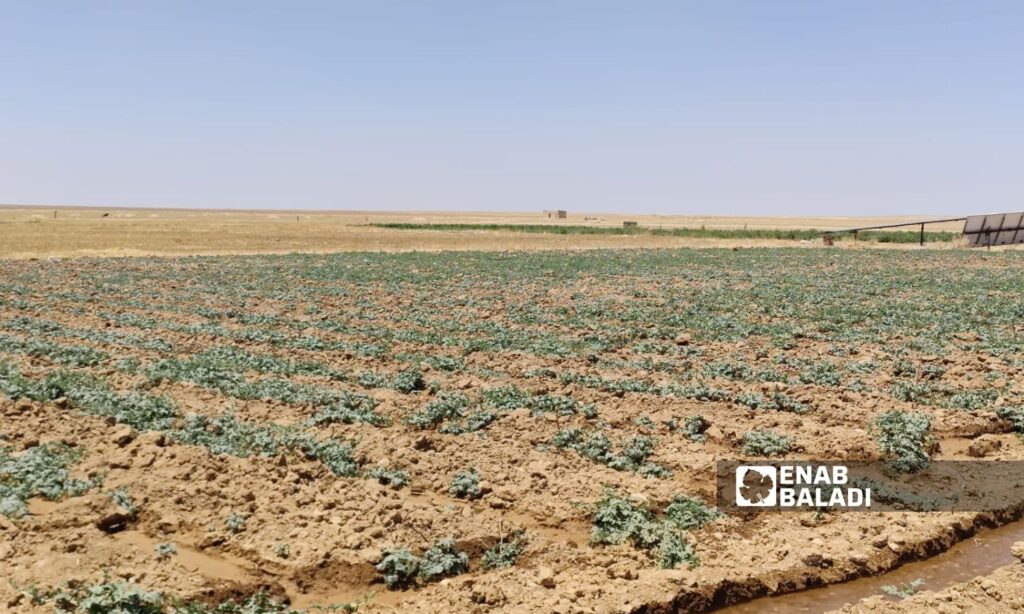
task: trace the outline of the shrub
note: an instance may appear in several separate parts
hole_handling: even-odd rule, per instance
[[[456,474],[453,479],[449,488],[449,493],[458,498],[467,499],[476,499],[480,497],[482,493],[479,485],[480,480],[480,476],[475,467],[472,466]]]
[[[451,537],[437,540],[432,547],[425,552],[420,564],[419,573],[420,578],[427,582],[431,582],[436,580],[461,574],[468,571],[468,555],[458,550],[454,541]]]
[[[914,412],[894,411],[883,412],[875,421],[877,442],[890,467],[899,473],[912,473],[925,469],[930,462],[930,451],[935,441],[930,432],[931,420],[926,414]]]
[[[406,588],[415,584],[416,578],[420,572],[421,560],[405,548],[384,549],[381,559],[374,568],[381,573],[385,585],[390,589]]]
[[[742,443],[742,450],[744,454],[751,456],[771,456],[784,454],[791,449],[791,439],[787,437],[765,429],[756,429],[746,433],[743,438]]]

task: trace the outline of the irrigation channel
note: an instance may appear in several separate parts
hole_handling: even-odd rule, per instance
[[[1024,541],[1024,520],[1018,520],[996,528],[983,530],[942,553],[927,559],[907,563],[892,571],[880,575],[864,577],[846,582],[774,596],[764,597],[714,610],[715,614],[804,614],[828,612],[873,596],[883,594],[882,585],[899,585],[920,579],[924,581],[919,591],[937,591],[957,583],[964,582],[1018,561],[1011,555],[1011,547],[1015,542]]]

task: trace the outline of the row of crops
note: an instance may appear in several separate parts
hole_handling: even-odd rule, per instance
[[[933,418],[947,412],[988,412],[1024,429],[1024,399],[1012,383],[1021,373],[1024,313],[1019,257],[1013,253],[900,253],[767,249],[524,253],[365,254],[11,262],[0,279],[0,395],[163,435],[168,443],[239,458],[291,456],[323,466],[327,480],[369,480],[406,494],[417,484],[444,500],[478,501],[490,476],[465,462],[437,483],[432,464],[369,463],[379,433],[428,433],[431,437],[505,441],[503,424],[531,421],[538,435],[523,450],[580,463],[597,477],[589,499],[577,507],[591,526],[590,547],[629,544],[659,567],[698,566],[698,530],[718,517],[701,494],[675,485],[691,471],[684,454],[695,444],[724,455],[773,456],[796,450],[821,453],[803,432],[840,423],[872,432],[879,453],[911,472],[927,462]],[[447,535],[430,535],[430,546],[389,545],[374,564],[386,588],[415,589],[452,575],[512,566],[530,546],[530,527],[521,525],[473,560]],[[32,497],[60,499],[103,486],[74,476],[74,463],[83,450],[41,446],[19,455],[0,444],[0,514],[22,519]],[[659,492],[656,504],[635,501],[625,492]],[[615,479],[623,488],[600,486]]]

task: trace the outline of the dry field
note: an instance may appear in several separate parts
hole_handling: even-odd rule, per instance
[[[830,217],[815,218],[615,215],[571,213],[566,220],[549,219],[542,213],[500,214],[466,213],[280,212],[76,208],[0,207],[0,258],[282,253],[296,252],[325,253],[352,251],[411,251],[630,248],[800,246],[800,241],[694,239],[662,236],[560,235],[486,231],[450,232],[387,229],[367,226],[372,223],[529,224],[620,226],[624,220],[636,220],[641,226],[653,228],[776,229],[836,229],[914,220],[918,217],[858,218]],[[928,230],[960,231],[960,223],[929,225]]]
[[[995,513],[894,512],[721,515],[714,510],[715,459],[777,457],[849,460],[1024,459],[1024,339],[1018,339],[1024,271],[1020,252],[773,249],[366,253],[4,261],[0,281],[0,557],[10,582],[0,583],[0,608],[43,613],[87,603],[135,603],[131,612],[244,612],[218,603],[248,601],[248,614],[319,605],[368,612],[694,612],[886,572],[962,543],[971,560],[971,536],[1002,535],[988,550],[992,567],[1011,562],[1008,543],[1020,538],[1018,506]],[[1018,566],[1007,566],[984,580],[958,584],[956,557],[941,570],[905,567],[928,578],[930,592],[904,600],[876,595],[848,611],[999,611],[1021,601]],[[774,597],[723,611],[826,611],[880,593],[877,585],[858,593],[796,593],[803,602]],[[230,251],[223,241],[286,220],[250,222],[223,217],[220,235],[182,241]],[[60,229],[157,223],[111,219],[63,223],[57,218],[12,227]],[[26,242],[8,252],[78,253],[98,237],[65,246]],[[117,230],[95,249],[118,254]],[[138,249],[175,252],[158,236]],[[159,223],[184,229],[187,218]]]

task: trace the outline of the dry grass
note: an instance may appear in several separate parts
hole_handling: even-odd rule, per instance
[[[384,229],[364,226],[369,223],[403,222],[412,223],[551,224],[619,226],[627,219],[649,227],[686,227],[770,229],[834,229],[921,219],[912,217],[860,218],[838,217],[755,217],[570,214],[567,220],[550,219],[542,213],[345,212],[230,211],[96,208],[49,208],[41,207],[0,207],[0,258],[314,252],[369,251],[509,250],[665,247],[736,247],[809,245],[800,241],[702,239],[636,235],[560,235],[486,231],[450,232]],[[930,225],[929,230],[960,230],[960,223]]]

